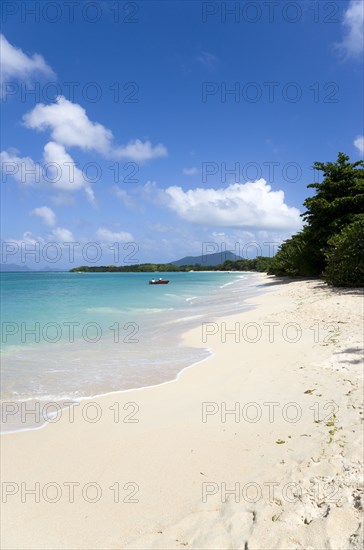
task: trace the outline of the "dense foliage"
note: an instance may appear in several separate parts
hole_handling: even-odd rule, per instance
[[[306,276],[311,276],[315,274],[312,264],[312,260],[310,237],[305,228],[304,230],[290,238],[281,245],[277,253],[272,260],[269,267],[269,273],[280,276],[284,275],[293,277],[305,275]]]
[[[118,266],[113,265],[105,266],[82,266],[71,269],[70,272],[177,272],[198,271],[252,271],[267,272],[271,259],[271,258],[260,256],[253,259],[243,259],[235,261],[227,260],[222,264],[214,266],[204,266],[199,264],[179,266],[172,264],[154,264],[150,263]]]
[[[277,275],[300,276],[316,276],[328,273],[328,260],[333,267],[337,248],[334,237],[339,235],[364,213],[364,161],[358,161],[350,164],[348,156],[340,152],[335,163],[314,162],[314,169],[323,172],[323,183],[312,183],[307,187],[316,189],[316,194],[306,199],[304,203],[306,210],[302,216],[306,224],[303,230],[283,243],[271,263],[269,273]],[[350,276],[356,266],[357,258],[356,252],[352,258],[350,253],[345,255],[346,267],[348,274],[346,278],[346,286],[364,286],[364,280],[356,275]],[[334,279],[328,276],[327,281],[332,285]],[[355,244],[359,248],[363,243],[359,242]],[[358,235],[357,230],[351,235]],[[341,258],[344,252],[341,247]]]
[[[364,286],[364,215],[361,215],[356,221],[346,227],[338,234],[330,238],[328,242],[329,247],[326,253],[326,267],[324,274],[327,282],[332,285],[345,287],[360,286]]]

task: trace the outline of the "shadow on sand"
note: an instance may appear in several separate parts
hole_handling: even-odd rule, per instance
[[[266,282],[262,283],[261,287],[262,286],[274,286],[278,285],[285,284],[302,281],[318,281],[320,280],[316,278],[304,277],[306,278],[301,277],[303,278],[296,277],[298,278],[292,278],[284,276],[266,275],[270,279]]]
[[[319,289],[324,290],[329,293],[335,295],[343,295],[364,296],[364,288],[359,288],[333,287],[326,284],[324,279],[322,279],[315,277],[301,277],[293,278],[281,276],[268,275],[269,280],[260,286],[273,286],[290,283],[302,281],[306,281],[317,282],[313,289]]]

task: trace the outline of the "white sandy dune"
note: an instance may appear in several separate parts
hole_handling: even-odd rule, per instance
[[[170,549],[176,548],[265,550],[322,549],[341,550],[363,548],[363,392],[363,297],[361,291],[332,289],[319,281],[280,282],[262,275],[261,283],[268,292],[250,300],[255,309],[191,331],[184,336],[189,345],[212,348],[215,353],[211,358],[184,371],[177,380],[160,386],[120,393],[92,400],[97,406],[83,402],[74,409],[74,422],[64,410],[60,420],[39,430],[2,436],[2,547],[8,549]],[[98,414],[101,418],[96,423],[89,420]],[[223,335],[224,328],[237,333]]]

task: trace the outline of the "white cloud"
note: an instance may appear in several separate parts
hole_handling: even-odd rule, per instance
[[[77,168],[75,162],[62,145],[51,141],[45,145],[44,149],[43,158],[45,165],[44,176],[49,183],[50,181],[54,188],[66,191],[71,191],[80,189],[86,185],[87,183],[81,170]]]
[[[13,177],[18,181],[24,185],[35,185],[40,184],[50,186],[58,190],[71,192],[84,188],[88,199],[93,204],[95,204],[95,197],[89,181],[85,178],[83,172],[77,168],[76,164],[73,159],[66,151],[63,145],[51,141],[45,145],[43,153],[43,164],[34,162],[30,157],[20,157],[15,154],[10,154],[6,151],[0,152],[0,156],[5,182],[8,177]]]
[[[145,200],[154,204],[158,206],[164,206],[168,207],[170,203],[170,198],[166,193],[166,189],[159,188],[156,182],[149,179],[144,186],[138,190],[140,199]]]
[[[53,70],[47,64],[42,56],[36,53],[29,57],[19,48],[15,47],[9,43],[2,33],[0,36],[0,54],[1,76],[1,81],[14,78],[18,79],[22,78],[27,79],[36,74],[45,76],[46,77],[55,77]]]
[[[353,141],[354,145],[357,149],[361,155],[364,155],[364,136],[362,135],[358,135],[356,139]]]
[[[72,205],[76,202],[73,196],[67,193],[63,192],[59,192],[51,197],[50,199],[54,204],[63,206],[68,205]]]
[[[112,137],[112,132],[100,124],[90,121],[85,110],[79,105],[73,103],[62,96],[58,96],[55,103],[48,105],[38,103],[33,110],[23,116],[25,126],[39,131],[50,130],[52,139],[60,144],[68,147],[73,146],[77,146],[85,150],[97,150],[105,155],[109,150]]]
[[[168,154],[167,150],[165,146],[161,144],[159,144],[153,147],[150,141],[143,142],[138,139],[130,142],[125,146],[122,146],[117,148],[111,153],[114,158],[122,159],[123,158],[131,159],[135,161],[143,162],[155,158],[162,157],[166,157]]]
[[[183,168],[183,174],[186,175],[190,176],[198,174],[199,172],[198,168],[194,167],[190,167],[192,168]]]
[[[40,165],[36,163],[29,157],[20,157],[15,154],[4,151],[0,152],[1,168],[3,175],[3,181],[6,181],[8,177],[12,177],[24,185],[34,185],[41,181],[42,170]]]
[[[174,226],[168,225],[163,224],[159,222],[157,222],[155,223],[150,224],[150,229],[154,232],[162,233],[166,233],[170,234],[177,229]]]
[[[21,240],[13,239],[9,239],[9,242],[18,244],[20,248],[25,244],[34,245],[44,245],[50,242],[57,242],[61,245],[62,243],[71,242],[77,242],[72,233],[68,228],[57,227],[53,229],[46,236],[46,238],[39,236],[34,235],[29,231],[24,232]],[[33,253],[29,252],[29,257],[31,257]],[[33,258],[34,260],[34,253]]]
[[[112,242],[118,242],[123,241],[128,242],[132,242],[134,241],[133,237],[130,233],[126,232],[113,232],[105,228],[99,228],[97,232],[97,238],[101,240],[101,241]]]
[[[153,147],[150,141],[143,142],[137,139],[124,146],[117,146],[113,144],[114,137],[111,131],[99,123],[91,121],[88,117],[85,109],[78,104],[73,103],[62,96],[58,96],[55,103],[48,105],[38,103],[33,110],[23,116],[23,121],[26,127],[40,131],[50,130],[51,136],[54,141],[67,147],[77,146],[83,150],[95,151],[107,158],[120,159],[129,159],[141,162],[155,158],[168,156],[167,149],[161,143]]]
[[[66,242],[75,242],[74,236],[73,235],[71,231],[65,228],[63,228],[57,227],[59,228],[55,228],[52,232],[52,237],[55,237],[57,241]]]
[[[213,54],[209,52],[203,51],[201,51],[199,55],[197,57],[197,61],[206,68],[211,71],[215,69],[217,67],[218,63],[218,57]]]
[[[205,239],[208,243],[208,248],[209,252],[216,252],[228,250],[243,258],[252,257],[256,255],[271,256],[275,253],[278,247],[283,241],[292,235],[292,230],[277,231],[255,230],[251,231],[239,229],[230,229],[224,233],[212,232],[210,239]],[[202,246],[207,249],[206,241]]]
[[[344,29],[344,36],[341,42],[336,45],[347,58],[359,56],[363,52],[364,36],[364,4],[363,0],[351,0],[348,7],[344,14],[343,23]]]
[[[25,245],[23,244],[36,245],[40,245],[45,243],[45,241],[42,237],[38,236],[34,236],[31,232],[27,231],[23,233],[23,236],[21,240],[15,239],[9,239],[9,242],[17,244],[20,248]]]
[[[162,201],[181,218],[189,222],[210,226],[250,228],[257,230],[292,231],[301,228],[302,224],[299,210],[286,204],[283,190],[273,191],[263,178],[254,182],[248,182],[243,184],[235,183],[224,188],[216,189],[197,188],[184,191],[181,187],[171,186],[163,191],[166,202],[162,197]]]
[[[117,186],[113,186],[113,190],[115,194],[123,203],[126,207],[130,207],[134,205],[134,203],[131,197],[126,190],[122,189]]]
[[[96,206],[97,205],[95,195],[93,190],[90,186],[86,186],[88,187],[85,187],[85,191],[88,201],[94,206]]]
[[[46,206],[42,206],[42,207],[35,208],[31,213],[33,215],[40,217],[45,224],[50,226],[54,226],[56,223],[56,216],[53,210]]]

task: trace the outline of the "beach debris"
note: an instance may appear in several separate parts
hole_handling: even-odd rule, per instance
[[[312,521],[312,519],[313,518],[309,519],[306,517],[305,516],[304,523],[304,524],[309,525]]]
[[[325,518],[329,515],[331,509],[329,505],[327,505],[327,507],[322,517]]]
[[[360,491],[359,489],[357,494],[354,492],[352,493],[353,501],[354,508],[355,508],[360,511],[364,510],[363,509],[363,498],[361,494],[359,492]]]
[[[276,444],[280,444],[278,445],[283,444],[285,443],[285,440],[279,439],[277,439],[276,442]]]
[[[309,389],[305,391],[304,394],[312,394],[314,390],[315,389]]]

